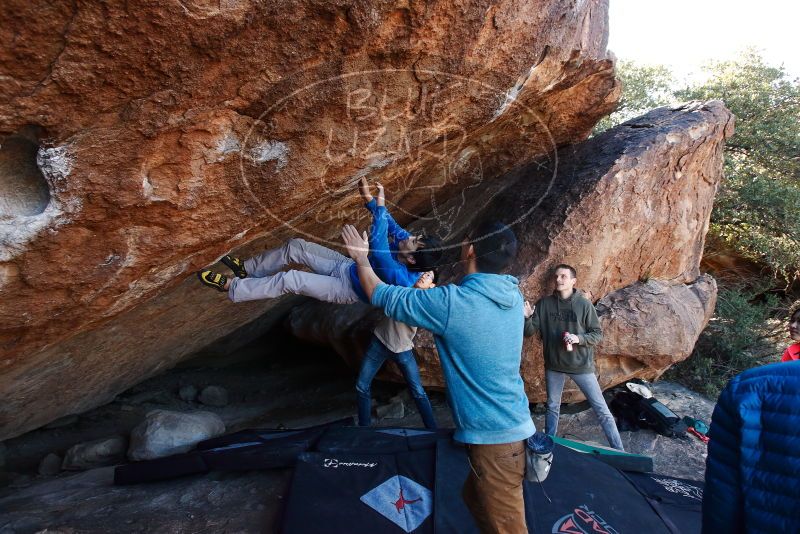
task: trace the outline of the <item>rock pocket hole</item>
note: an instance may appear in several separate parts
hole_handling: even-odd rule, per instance
[[[28,216],[42,213],[47,207],[50,200],[50,192],[48,184],[37,164],[37,155],[39,148],[36,127],[27,127],[14,134],[8,136],[0,141],[0,216]]]

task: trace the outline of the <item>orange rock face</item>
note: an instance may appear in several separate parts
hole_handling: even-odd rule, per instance
[[[277,318],[286,301],[233,306],[189,277],[230,250],[244,255],[298,234],[323,242],[336,237],[341,224],[360,214],[354,186],[361,176],[383,181],[402,223],[461,196],[461,192],[562,145],[585,138],[598,119],[612,110],[620,93],[607,52],[607,1],[566,2],[555,0],[485,2],[444,0],[419,4],[369,2],[341,5],[323,0],[211,2],[192,0],[168,3],[34,3],[11,0],[0,11],[0,270],[0,439],[32,429],[57,417],[90,408],[268,312]]]
[[[596,351],[599,382],[606,388],[635,377],[653,379],[690,354],[699,335],[711,317],[716,301],[716,284],[710,276],[700,275],[699,267],[713,201],[722,173],[723,141],[733,133],[733,117],[720,101],[704,103],[694,103],[675,109],[661,108],[579,144],[560,150],[556,158],[526,166],[483,188],[476,198],[494,196],[491,201],[465,215],[452,226],[463,228],[486,216],[511,223],[519,240],[519,255],[509,271],[518,277],[523,295],[532,302],[553,291],[552,268],[559,263],[571,264],[578,270],[578,285],[596,304],[605,338]],[[375,321],[375,313],[362,307],[307,304],[293,310],[286,324],[298,337],[331,345],[352,363]],[[531,403],[546,400],[541,342],[535,337],[525,341],[521,371]],[[436,387],[444,386],[432,334],[420,330],[415,340],[415,350],[425,384]],[[583,398],[570,382],[563,395],[566,402]],[[452,281],[459,277],[453,269],[443,277]],[[498,193],[496,183],[506,181],[505,189]],[[462,233],[451,236],[453,242],[459,243]],[[470,205],[481,206],[474,198]]]

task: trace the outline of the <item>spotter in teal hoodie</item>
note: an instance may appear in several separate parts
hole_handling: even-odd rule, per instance
[[[373,293],[372,304],[383,309],[388,316],[407,324],[427,329],[433,333],[447,386],[447,394],[456,427],[455,439],[467,444],[492,444],[507,443],[525,439],[536,432],[520,372],[523,331],[523,300],[516,277],[476,272],[467,276],[459,283],[423,290],[380,284]]]

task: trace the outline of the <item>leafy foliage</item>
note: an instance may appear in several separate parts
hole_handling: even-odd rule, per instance
[[[722,99],[737,118],[736,135],[727,143],[727,149],[734,162],[746,161],[750,166],[765,171],[773,177],[800,178],[800,81],[790,79],[782,68],[767,65],[757,52],[748,49],[741,57],[731,61],[713,63],[705,69],[710,76],[707,81],[676,91],[676,97],[682,100],[695,100]]]
[[[796,211],[800,205],[800,188],[790,180],[769,177],[761,169],[754,169],[746,163],[727,163],[726,168],[726,180],[718,193],[709,231],[742,257],[767,265],[774,274],[787,283],[797,278],[800,264],[800,220]]]
[[[716,398],[730,378],[747,369],[764,363],[763,356],[774,356],[775,350],[770,341],[769,318],[778,307],[778,299],[773,295],[769,295],[766,299],[760,300],[761,288],[720,288],[714,317],[701,335],[691,357],[668,371],[667,377],[683,382],[694,389],[712,398]],[[780,322],[778,328],[783,326]]]
[[[620,61],[617,65],[617,75],[623,84],[623,94],[619,105],[615,112],[601,120],[594,129],[596,134],[644,113],[651,109],[671,103],[675,101],[673,86],[674,81],[672,72],[666,67],[659,65],[640,65],[630,61]]]
[[[800,198],[800,81],[789,79],[783,69],[767,65],[757,53],[748,50],[740,59],[712,64],[708,70],[710,77],[706,82],[677,91],[676,96],[682,99],[699,99],[722,98],[737,118],[736,133],[726,146],[725,178],[712,216],[711,231],[740,255],[768,266],[772,272],[788,284],[800,274],[800,221],[797,215]]]

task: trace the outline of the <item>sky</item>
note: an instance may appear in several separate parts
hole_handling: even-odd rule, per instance
[[[672,0],[668,2],[657,2],[653,0],[610,0],[610,34],[608,47],[621,60],[632,60],[642,63],[655,63],[667,65],[680,77],[690,75],[709,60],[721,60],[735,58],[740,51],[751,45],[759,49],[770,65],[782,65],[792,77],[800,77],[800,2],[789,0],[762,0],[754,1],[727,0]]]

